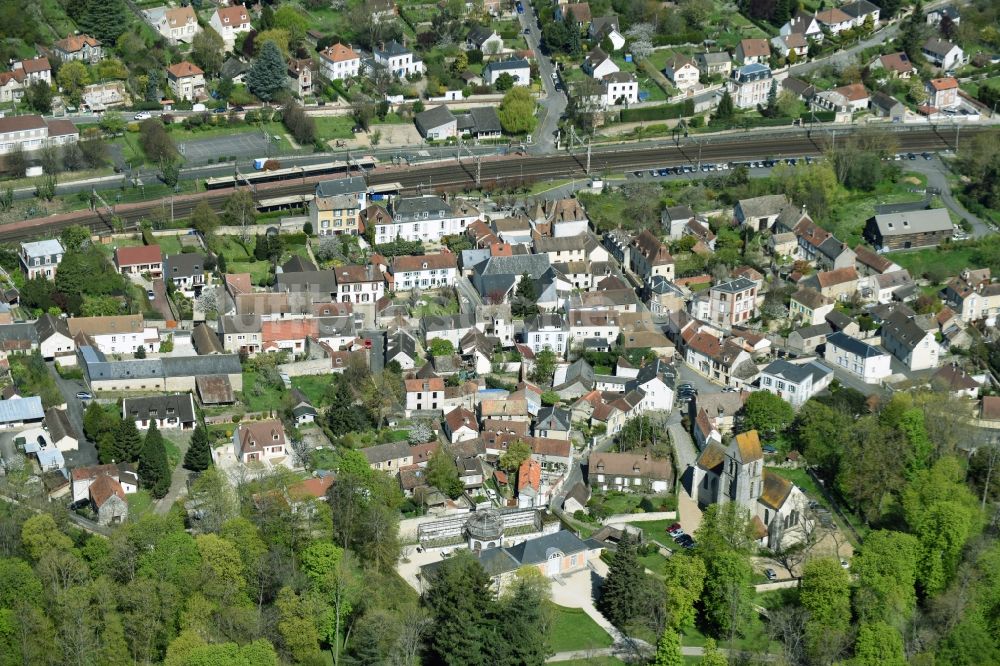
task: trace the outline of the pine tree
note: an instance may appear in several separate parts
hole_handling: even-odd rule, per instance
[[[715,118],[721,120],[729,120],[734,116],[735,110],[733,100],[729,91],[726,90],[720,100],[715,114]]]
[[[152,421],[146,435],[145,442],[139,460],[138,472],[140,480],[144,487],[148,489],[153,497],[158,499],[164,497],[169,489],[171,480],[171,472],[168,465],[163,439],[154,421]]]
[[[286,76],[286,65],[277,45],[270,41],[265,43],[246,76],[247,86],[253,94],[262,100],[269,101],[276,92],[283,88]]]
[[[667,626],[657,644],[656,655],[652,666],[683,666],[684,660],[680,648],[679,636],[673,628]]]
[[[116,439],[116,447],[114,453],[116,462],[135,462],[139,457],[143,449],[143,440],[134,421],[130,418],[126,418],[121,421]]]
[[[529,274],[525,273],[520,276],[512,303],[512,313],[516,316],[527,316],[537,314],[538,310],[537,301],[538,296],[533,282]]]
[[[776,116],[777,106],[777,81],[772,79],[772,83],[768,94],[766,111],[768,117]]]
[[[513,589],[501,605],[497,619],[500,631],[499,640],[494,650],[498,653],[496,662],[522,666],[540,666],[546,662],[546,639],[544,611],[544,596],[540,587],[524,579],[515,581]]]
[[[129,21],[129,15],[123,0],[89,0],[86,4],[85,8],[78,20],[79,27],[81,31],[99,39],[106,44],[114,44],[120,35],[125,32]]]
[[[645,580],[644,569],[637,557],[636,546],[629,534],[625,531],[609,567],[609,572],[602,589],[597,609],[618,628],[623,628],[636,617],[644,596],[643,588]]]
[[[104,409],[95,401],[91,401],[88,405],[84,413],[83,420],[84,433],[89,440],[96,441],[108,430],[108,416]]]
[[[355,399],[347,382],[339,378],[335,383],[332,400],[327,411],[327,425],[335,435],[341,435],[366,429],[371,424],[365,411],[355,404]]]
[[[202,471],[208,468],[212,463],[212,459],[211,452],[207,430],[203,425],[199,424],[195,428],[187,451],[186,451],[183,463],[183,468],[193,471]]]
[[[118,447],[114,431],[105,431],[96,440],[99,461],[102,465],[123,460]]]

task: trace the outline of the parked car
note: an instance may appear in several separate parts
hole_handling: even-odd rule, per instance
[[[774,581],[777,577],[776,573],[773,569],[767,568],[764,573],[766,578],[770,581]]]
[[[147,111],[141,111],[136,113],[133,118],[138,121],[149,119],[152,117],[151,113]]]
[[[684,533],[680,523],[676,522],[667,528],[667,532],[673,537]]]
[[[774,446],[770,445],[763,445],[762,448],[763,453],[768,454],[773,454],[777,452],[776,448]]]
[[[91,393],[86,391],[80,391],[76,393],[76,398],[80,400],[89,400],[93,397]]]
[[[148,289],[146,292],[147,297],[149,301],[155,300],[155,293],[152,289]]]

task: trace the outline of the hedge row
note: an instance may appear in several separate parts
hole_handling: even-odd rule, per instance
[[[685,104],[680,104],[668,105],[631,109],[623,109],[621,112],[621,122],[634,122],[658,120],[673,119],[677,119],[685,116]]]

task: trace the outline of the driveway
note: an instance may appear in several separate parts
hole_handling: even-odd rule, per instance
[[[172,471],[171,484],[167,494],[155,503],[155,512],[160,515],[165,515],[186,490],[186,485],[189,472],[182,467],[184,455],[188,448],[193,431],[166,430],[162,433],[165,439],[169,439],[180,451],[181,456],[176,466]]]
[[[947,168],[936,155],[932,161],[923,160],[911,163],[903,169],[925,175],[927,179],[927,186],[938,190],[943,203],[950,211],[969,223],[972,228],[971,237],[980,238],[993,233],[992,229],[980,218],[971,213],[957,200],[953,197],[946,173]]]
[[[539,103],[542,108],[542,118],[533,136],[533,144],[528,151],[534,154],[551,153],[555,151],[555,134],[560,118],[567,106],[567,98],[565,92],[556,91],[552,76],[554,67],[551,59],[540,50],[541,32],[538,26],[535,12],[531,2],[523,2],[524,12],[519,18],[522,29],[527,28],[530,32],[524,35],[529,48],[536,54],[539,68],[539,73],[546,96]]]
[[[67,467],[84,466],[98,464],[96,444],[86,441],[83,428],[83,414],[86,404],[76,397],[76,393],[83,390],[88,390],[85,380],[65,379],[59,375],[54,366],[54,362],[48,362],[49,371],[55,382],[67,406],[66,410],[70,420],[80,439],[79,450],[64,453],[64,457]]]

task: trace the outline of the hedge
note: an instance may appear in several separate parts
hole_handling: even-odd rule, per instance
[[[631,109],[625,109],[621,111],[621,122],[634,122],[658,120],[673,119],[677,119],[684,116],[684,104],[668,105]]]

